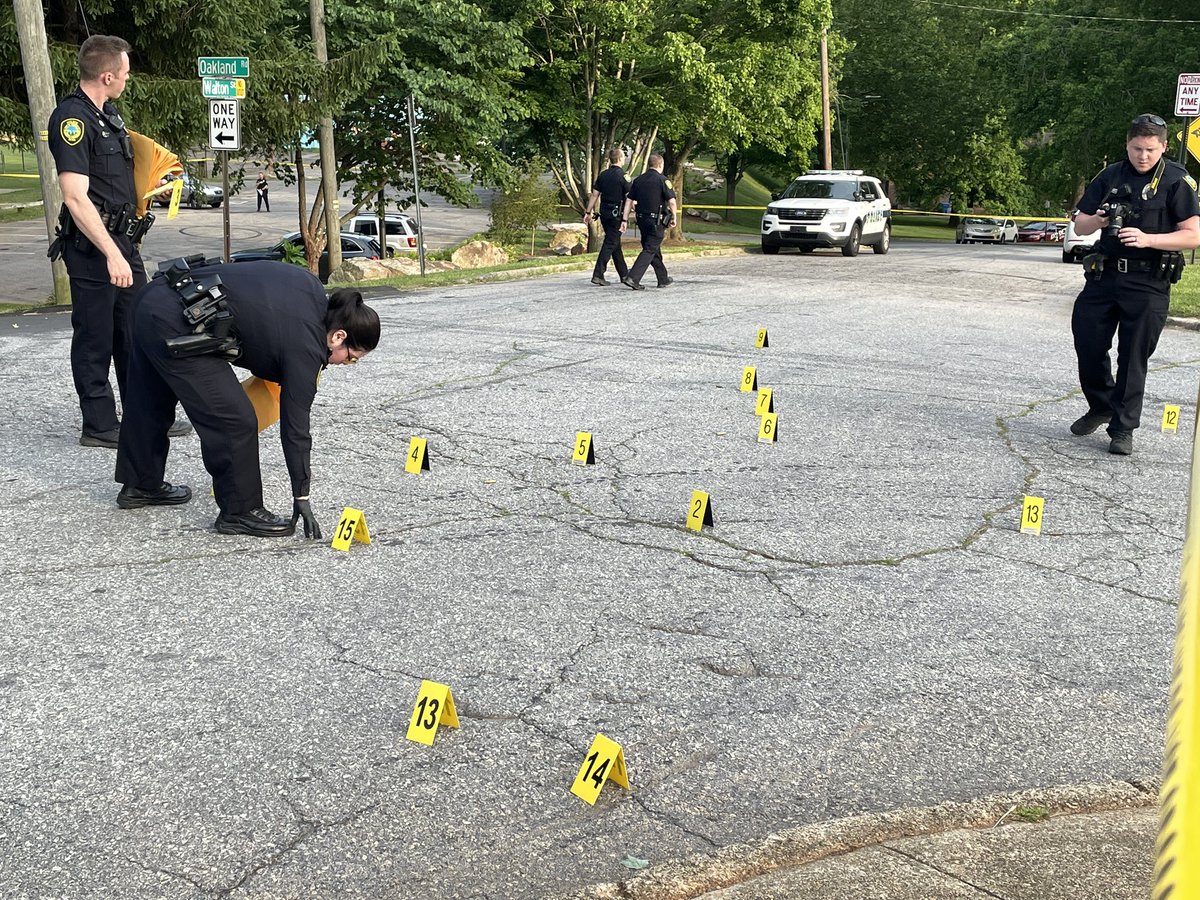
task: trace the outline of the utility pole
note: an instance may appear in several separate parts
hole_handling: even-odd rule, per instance
[[[327,115],[320,120],[318,135],[321,165],[322,183],[325,205],[326,242],[329,255],[329,272],[335,271],[341,265],[340,217],[332,118]],[[316,58],[323,65],[328,63],[325,26],[325,15],[324,0],[310,0],[310,27]]]
[[[824,28],[821,35],[820,46],[821,80],[823,127],[823,167],[827,170],[832,169],[831,126],[829,73],[828,56],[828,29]]]
[[[19,39],[30,110],[35,152],[38,164],[48,242],[52,241],[62,198],[55,166],[48,145],[48,135],[45,128],[56,104],[52,71],[49,60],[47,39],[44,24],[44,14],[40,0],[14,0],[14,16]],[[51,262],[55,303],[70,304],[70,287],[65,265],[61,258]]]

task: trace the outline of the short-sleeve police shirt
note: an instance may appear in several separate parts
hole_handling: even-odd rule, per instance
[[[114,106],[107,102],[102,113],[87,96],[77,89],[56,107],[48,122],[48,142],[58,171],[82,174],[89,177],[88,196],[94,205],[113,211],[128,203],[136,206],[136,193],[133,175],[133,159],[126,156],[127,133],[124,127],[117,128],[113,123],[122,121]]]
[[[676,195],[670,183],[663,174],[654,169],[650,169],[633,181],[628,195],[638,204],[635,211],[638,216],[657,215],[670,199],[674,199]]]
[[[1143,191],[1153,178],[1154,168],[1140,174],[1127,159],[1114,165],[1120,168],[1115,175],[1107,168],[1089,184],[1078,204],[1079,212],[1094,216],[1106,199],[1105,194],[1110,185],[1128,184],[1133,198],[1141,197]],[[1166,200],[1166,216],[1173,227],[1180,223],[1200,214],[1196,192],[1185,178],[1178,178],[1168,189]],[[1132,248],[1121,245],[1118,238],[1102,234],[1097,244],[1098,251],[1111,256],[1121,256],[1131,258],[1157,258],[1159,251],[1146,248]]]
[[[593,190],[599,193],[598,213],[602,218],[611,219],[616,219],[620,217],[623,204],[629,191],[629,182],[623,170],[618,166],[611,166],[595,179]]]

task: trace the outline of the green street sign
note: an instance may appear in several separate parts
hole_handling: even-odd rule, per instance
[[[202,96],[209,99],[243,99],[246,95],[246,81],[241,78],[214,78],[204,77],[202,81]]]
[[[198,57],[198,76],[205,77],[249,78],[249,57]]]

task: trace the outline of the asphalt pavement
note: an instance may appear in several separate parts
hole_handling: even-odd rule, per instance
[[[1046,247],[896,245],[890,255],[751,255],[670,263],[678,283],[663,291],[591,287],[584,272],[523,282],[414,291],[379,301],[384,342],[358,367],[327,371],[314,408],[313,505],[330,533],[343,507],[363,509],[373,542],[339,553],[326,543],[219,536],[195,436],[173,442],[168,478],[193,485],[194,501],[177,509],[117,510],[111,452],[80,447],[65,328],[35,316],[1,318],[0,521],[9,537],[0,551],[0,896],[538,898],[588,892],[823,823],[1030,790],[1122,783],[1149,797],[1160,765],[1200,350],[1200,333],[1168,328],[1154,361],[1133,457],[1110,457],[1102,434],[1076,439],[1066,427],[1081,412],[1068,319],[1081,274]],[[568,791],[597,732],[622,745],[632,789],[606,784],[593,808]],[[451,686],[461,727],[441,727],[431,748],[404,738],[422,678]],[[775,391],[780,442],[759,444],[752,397],[738,390],[745,365]],[[291,505],[276,431],[261,440],[268,507]],[[692,490],[710,493],[715,524],[698,535],[683,527]],[[1023,495],[1046,498],[1042,535],[1019,533]],[[403,473],[410,437],[428,439],[430,471]],[[595,465],[570,465],[576,431],[594,433]],[[1184,408],[1179,434],[1158,430],[1164,403]],[[770,347],[754,349],[757,329],[768,328]]]

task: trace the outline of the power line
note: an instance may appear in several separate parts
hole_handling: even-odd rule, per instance
[[[1031,10],[1001,9],[971,5],[951,3],[940,0],[922,0],[930,5],[951,8],[987,12],[999,14],[1011,14],[1038,17],[1067,19],[1089,21],[1103,21],[1148,24],[1200,24],[1200,19],[1185,20],[1175,19],[1157,19],[1118,17],[1094,15],[1081,15],[1043,12]]]

